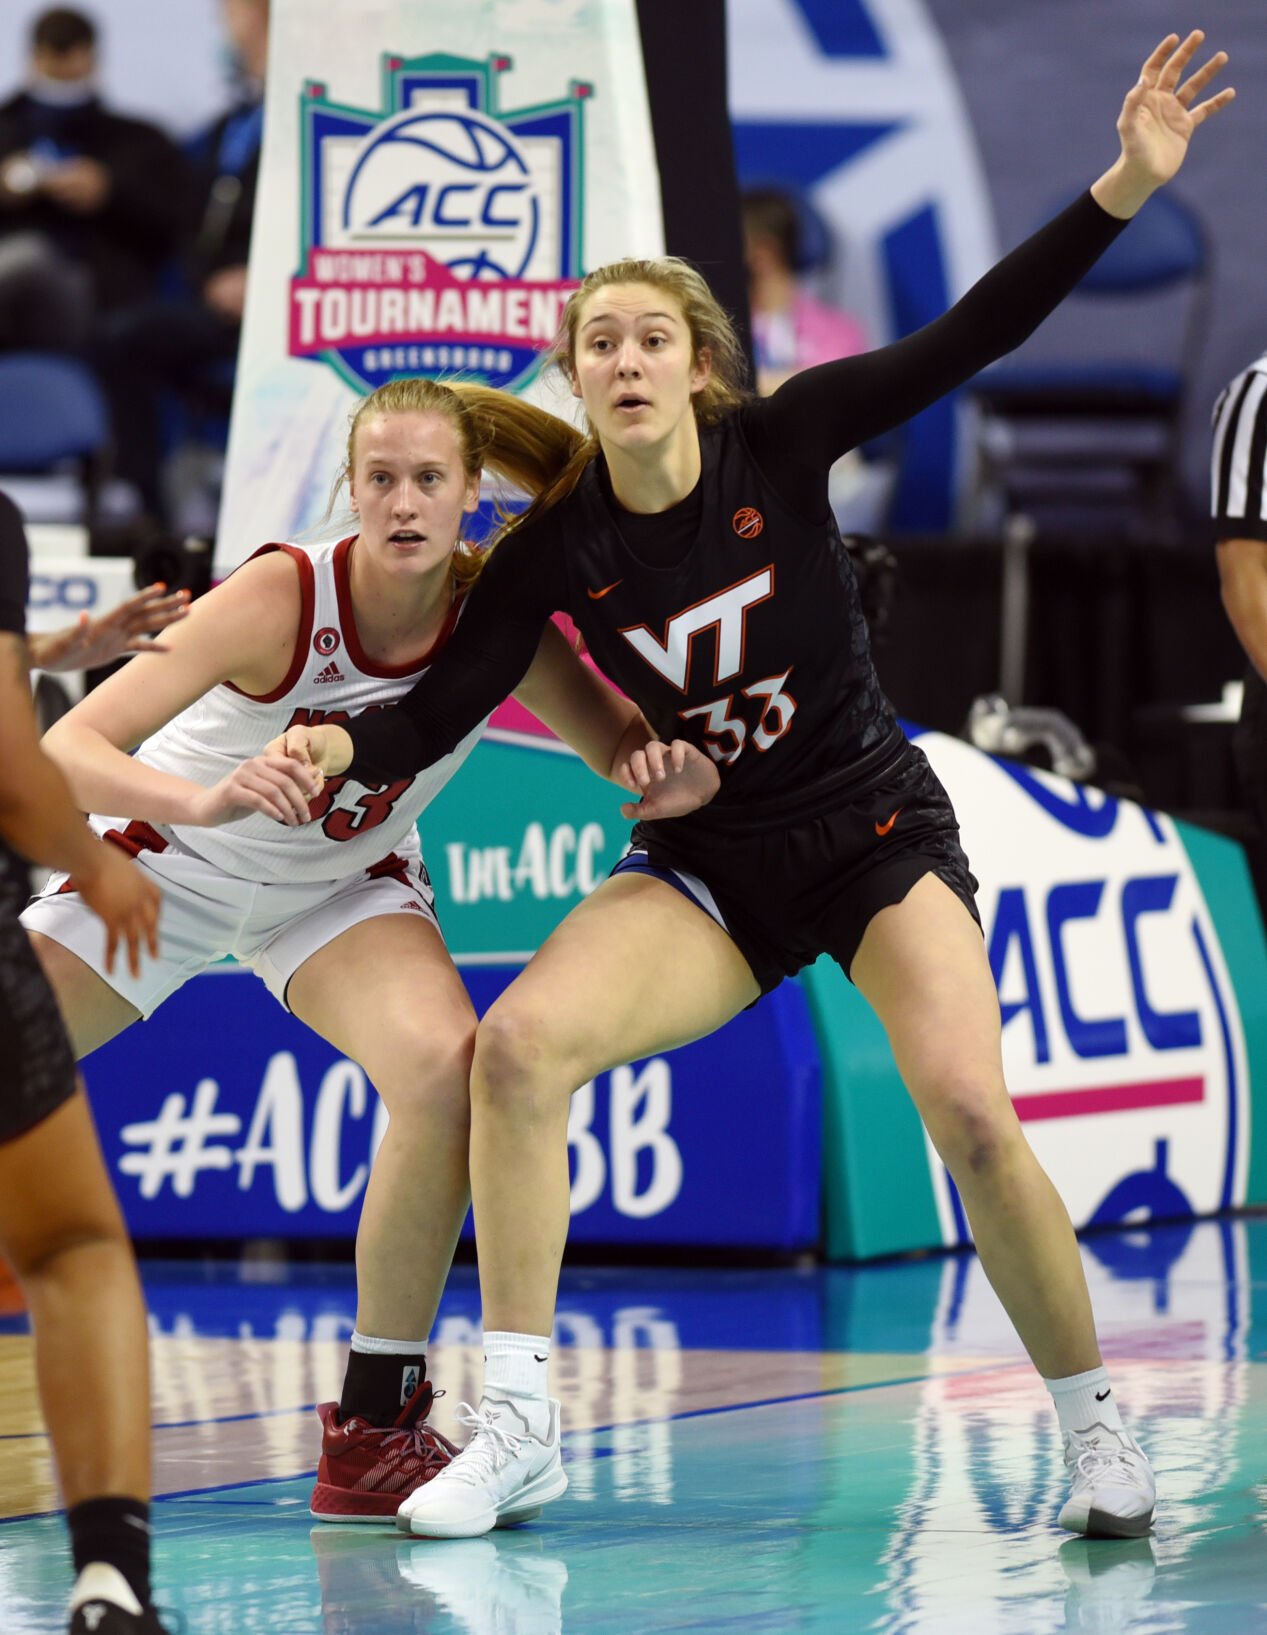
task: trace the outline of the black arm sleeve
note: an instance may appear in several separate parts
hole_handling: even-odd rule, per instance
[[[774,487],[796,510],[817,519],[826,503],[826,474],[832,463],[850,450],[904,422],[1022,343],[1081,279],[1127,223],[1104,212],[1088,191],[999,262],[944,314],[916,332],[884,348],[804,370],[785,382],[771,398],[747,405],[742,412],[749,448]]]
[[[534,658],[542,629],[552,613],[566,605],[566,582],[561,543],[554,530],[536,526],[523,534],[514,534],[497,548],[470,595],[469,601],[442,653],[398,705],[359,716],[346,724],[354,746],[348,775],[365,784],[379,784],[414,775],[447,754],[518,686]]]

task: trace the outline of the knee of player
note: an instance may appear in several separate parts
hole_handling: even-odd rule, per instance
[[[29,1285],[43,1280],[50,1288],[59,1285],[74,1286],[87,1280],[113,1275],[110,1269],[117,1262],[120,1271],[130,1277],[133,1262],[130,1242],[121,1219],[114,1212],[102,1209],[100,1217],[86,1217],[82,1209],[63,1211],[54,1199],[39,1220],[5,1243],[5,1251],[20,1282]]]
[[[986,1179],[1006,1172],[1024,1141],[1012,1104],[1002,1086],[952,1082],[939,1086],[935,1110],[929,1120],[935,1143],[953,1175]]]
[[[385,1028],[377,1041],[372,1060],[363,1063],[393,1118],[400,1116],[468,1115],[469,1108],[469,1080],[475,1040],[475,1019],[473,1015],[438,1022],[424,1016],[396,1028]]]
[[[477,1028],[471,1080],[472,1100],[497,1103],[556,1092],[565,1102],[574,1086],[568,1083],[566,1039],[549,1014],[518,1003],[509,995],[490,1009]]]

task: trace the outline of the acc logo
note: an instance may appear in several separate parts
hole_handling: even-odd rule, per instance
[[[55,574],[32,572],[30,577],[27,604],[31,609],[62,608],[78,612],[95,606],[99,600],[100,589],[97,583],[89,574]]]
[[[764,518],[759,511],[751,507],[742,507],[735,512],[731,523],[737,535],[744,538],[755,538],[763,532]]]
[[[324,627],[315,633],[313,640],[314,650],[322,656],[329,656],[336,652],[341,643],[340,633],[333,627]]]
[[[291,282],[290,355],[324,359],[360,391],[398,375],[460,371],[494,386],[519,388],[535,375],[541,353],[557,333],[563,306],[579,278],[582,228],[578,187],[583,107],[593,87],[573,82],[565,98],[516,112],[499,109],[499,76],[512,68],[511,58],[495,55],[485,62],[436,54],[406,60],[392,55],[383,58],[384,110],[350,109],[330,99],[325,86],[308,82],[301,102],[302,148],[309,157],[304,183],[301,269]]]
[[[1212,908],[1222,894],[1229,915],[1237,888],[1225,883],[1222,859],[1202,878],[1215,841],[1149,810],[1014,763],[995,761],[941,734],[920,734],[918,740],[952,796],[969,853],[979,859],[981,920],[1001,1008],[1004,1065],[1013,1101],[1041,1162],[1050,1162],[1076,1225],[1108,1225],[1147,1214],[1163,1217],[1209,1213],[1238,1204],[1245,1196],[1248,1100],[1246,1041],[1235,988],[1224,962]],[[952,1239],[967,1240],[967,1223],[947,1184]]]

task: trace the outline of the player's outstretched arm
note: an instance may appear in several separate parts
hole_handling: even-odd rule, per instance
[[[41,749],[31,700],[25,639],[13,633],[0,634],[0,836],[31,862],[71,873],[88,903],[107,925],[107,969],[111,968],[119,943],[125,947],[130,968],[136,976],[143,947],[155,955],[159,890],[115,848],[97,838],[83,820],[58,769]]]
[[[1230,86],[1203,100],[1202,95],[1229,60],[1226,52],[1218,51],[1190,75],[1187,70],[1205,38],[1203,31],[1194,29],[1182,42],[1176,33],[1163,39],[1143,64],[1139,78],[1126,95],[1117,124],[1121,152],[1113,165],[1092,187],[1092,195],[1104,210],[1120,219],[1130,219],[1155,190],[1170,180],[1182,166],[1195,130],[1232,101],[1236,92]]]
[[[873,351],[802,370],[751,411],[747,429],[753,453],[771,474],[785,466],[788,450],[795,450],[795,464],[782,479],[789,493],[802,480],[797,473],[805,467],[826,472],[843,453],[900,425],[1022,344],[1082,279],[1151,193],[1179,170],[1194,131],[1233,99],[1231,88],[1201,99],[1228,59],[1219,51],[1186,79],[1182,78],[1203,39],[1198,30],[1182,42],[1169,35],[1145,61],[1139,81],[1128,91],[1118,121],[1120,155],[1090,190],[1006,255],[943,314],[913,333]]]
[[[27,633],[27,643],[31,667],[49,671],[92,670],[138,652],[161,653],[168,651],[166,644],[154,638],[188,614],[190,595],[185,589],[169,593],[165,584],[155,582],[95,620],[85,611],[74,625],[50,633]]]
[[[82,810],[168,823],[201,824],[225,821],[245,810],[259,810],[283,822],[302,822],[316,780],[280,757],[272,767],[255,766],[267,757],[254,757],[249,776],[239,768],[213,790],[146,765],[127,753],[214,686],[229,679],[248,694],[268,694],[287,673],[297,635],[302,601],[297,568],[286,553],[273,553],[247,563],[226,582],[195,603],[186,618],[169,630],[162,664],[125,666],[105,681],[48,730],[44,746],[63,771]]]

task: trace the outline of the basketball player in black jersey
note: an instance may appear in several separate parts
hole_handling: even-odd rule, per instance
[[[618,871],[566,919],[479,1025],[472,1077],[471,1169],[485,1319],[486,1391],[467,1450],[401,1506],[397,1525],[423,1536],[469,1536],[533,1512],[567,1487],[559,1458],[559,1410],[546,1389],[550,1326],[570,1207],[566,1134],[570,1092],[603,1070],[705,1035],[822,952],[837,960],[882,1018],[901,1074],[962,1196],[983,1265],[1056,1402],[1073,1489],[1059,1520],[1073,1532],[1134,1536],[1150,1528],[1155,1488],[1147,1460],[1122,1425],[1100,1355],[1076,1241],[1064,1206],[1027,1146],[1003,1081],[999,1005],[973,906],[974,887],[948,800],[919,750],[906,742],[873,672],[856,586],[827,504],[827,469],[848,450],[905,420],[1020,343],[1077,282],[1153,191],[1179,170],[1194,128],[1232,99],[1230,89],[1198,101],[1227,58],[1221,53],[1183,79],[1203,36],[1166,38],[1147,60],[1118,118],[1121,154],[1089,192],[1000,263],[945,316],[895,345],[797,374],[766,401],[743,397],[734,336],[703,281],[680,261],[626,262],[591,273],[568,306],[557,356],[589,418],[589,438],[517,400],[467,387],[496,428],[489,468],[523,470],[527,448],[540,460],[544,489],[499,542],[448,650],[400,706],[340,728],[288,734],[288,751],[365,780],[402,776],[442,755],[518,681],[553,610],[569,611],[602,669],[638,702],[660,738],[691,737],[720,764],[723,787],[709,807],[671,824],[640,825]]]

